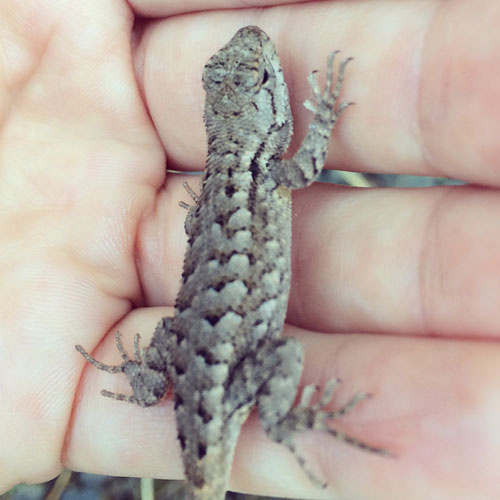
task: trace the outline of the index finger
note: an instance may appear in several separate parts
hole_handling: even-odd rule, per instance
[[[500,66],[497,55],[500,44],[500,34],[497,28],[500,12],[494,3],[481,0],[475,3],[465,2],[446,3],[446,10],[434,2],[403,2],[392,4],[389,10],[385,4],[369,2],[284,5],[278,8],[263,10],[217,11],[170,19],[152,25],[143,35],[136,54],[141,60],[139,76],[151,115],[169,156],[171,168],[202,169],[205,160],[206,142],[202,118],[204,95],[201,85],[201,71],[205,62],[244,24],[259,24],[277,45],[290,93],[295,123],[295,139],[292,149],[300,142],[312,117],[301,103],[311,95],[306,76],[313,69],[324,70],[327,55],[336,48],[355,59],[348,70],[342,98],[357,103],[343,117],[333,134],[328,159],[328,167],[374,172],[445,176],[492,185],[500,184],[500,175],[496,166],[500,128],[498,91],[500,80]]]

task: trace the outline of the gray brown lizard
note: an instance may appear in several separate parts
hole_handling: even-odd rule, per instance
[[[287,89],[278,55],[268,36],[259,27],[249,26],[239,30],[232,39],[209,60],[204,69],[203,83],[206,94],[205,119],[208,142],[208,157],[199,197],[189,190],[196,203],[189,208],[185,226],[188,237],[180,290],[176,300],[174,316],[161,319],[147,348],[141,350],[136,335],[134,347],[135,360],[128,357],[117,334],[117,344],[124,361],[120,366],[105,365],[87,354],[80,345],[76,347],[93,366],[111,373],[124,372],[129,379],[134,395],[128,396],[102,391],[104,395],[146,406],[157,403],[173,383],[177,428],[187,480],[187,498],[194,500],[220,500],[224,498],[236,443],[241,427],[253,406],[257,406],[262,425],[269,438],[288,446],[311,478],[316,481],[294,446],[295,432],[317,428],[360,448],[384,455],[384,450],[369,446],[328,426],[327,421],[342,416],[367,395],[358,394],[336,412],[322,409],[330,402],[336,379],[326,385],[318,404],[308,405],[316,386],[307,386],[303,391],[300,404],[292,408],[303,367],[303,351],[296,339],[280,337],[284,323],[290,285],[291,211],[290,190],[311,184],[323,168],[331,131],[336,121],[349,104],[338,100],[348,59],[341,62],[336,83],[332,86],[334,53],[328,58],[325,90],[321,93],[314,73],[308,77],[316,102],[306,101],[305,106],[315,114],[301,147],[291,159],[282,159],[292,136],[292,120]]]

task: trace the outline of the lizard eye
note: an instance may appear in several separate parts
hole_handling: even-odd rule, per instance
[[[257,71],[253,68],[249,68],[243,65],[241,65],[234,73],[232,77],[232,82],[235,87],[239,87],[245,90],[250,89],[258,85],[258,81],[259,75]]]

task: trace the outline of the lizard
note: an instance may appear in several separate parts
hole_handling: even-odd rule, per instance
[[[111,373],[125,373],[134,392],[131,396],[102,390],[103,395],[147,407],[161,400],[173,384],[175,416],[187,483],[188,500],[221,500],[225,496],[236,442],[242,425],[255,405],[263,428],[271,439],[288,447],[312,481],[325,487],[307,467],[294,442],[295,433],[309,429],[322,430],[343,441],[362,449],[383,455],[389,454],[386,450],[368,445],[329,426],[327,421],[341,417],[369,395],[360,392],[338,410],[326,411],[338,378],[326,383],[317,403],[311,405],[311,398],[318,388],[315,384],[304,387],[298,406],[293,406],[300,380],[304,357],[302,347],[295,338],[281,337],[287,306],[291,275],[291,190],[309,185],[316,179],[323,168],[332,128],[342,113],[351,103],[338,101],[349,57],[340,63],[336,83],[332,84],[335,51],[328,58],[324,92],[320,91],[315,71],[307,77],[314,95],[314,102],[307,100],[304,104],[315,116],[298,151],[290,159],[282,159],[292,136],[292,118],[287,87],[278,54],[268,35],[257,26],[248,26],[239,30],[229,42],[209,59],[203,70],[203,85],[206,95],[204,118],[208,144],[208,154],[199,196],[186,184],[186,189],[195,202],[193,206],[180,202],[188,210],[185,225],[188,241],[184,262],[181,287],[176,299],[174,316],[160,319],[148,348],[141,349],[139,333],[134,338],[134,358],[128,357],[118,332],[114,336],[124,362],[117,366],[106,365],[92,357],[80,346],[75,347],[93,366]]]

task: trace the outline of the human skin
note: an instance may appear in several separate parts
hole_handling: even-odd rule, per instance
[[[166,173],[165,168],[189,171],[203,170],[206,153],[201,78],[203,65],[242,25],[259,24],[276,43],[289,87],[296,133],[292,149],[300,142],[313,115],[300,104],[311,95],[306,74],[317,68],[322,82],[327,56],[334,48],[355,59],[348,67],[342,98],[357,103],[344,113],[332,135],[326,167],[368,172],[448,176],[469,182],[467,186],[424,189],[357,189],[318,184],[294,194],[292,285],[285,334],[300,338],[307,356],[301,385],[343,378],[330,408],[337,408],[358,390],[374,395],[332,426],[397,455],[393,459],[365,453],[320,433],[308,433],[297,440],[310,469],[329,484],[325,491],[312,484],[287,450],[267,440],[254,413],[244,427],[236,452],[230,489],[261,494],[306,498],[393,499],[494,499],[500,497],[500,387],[500,189],[500,59],[500,4],[488,1],[363,1],[290,4],[262,0],[243,10],[237,1],[88,0],[84,2],[14,0],[0,4],[0,276],[0,493],[18,483],[47,481],[63,468],[113,475],[170,478],[182,477],[171,397],[149,409],[101,397],[100,389],[130,393],[125,377],[106,374],[85,363],[73,346],[79,344],[105,363],[119,363],[113,332],[119,329],[130,352],[135,332],[147,343],[159,318],[171,313],[180,278],[185,239],[181,201],[191,201],[182,187],[183,175]]]

